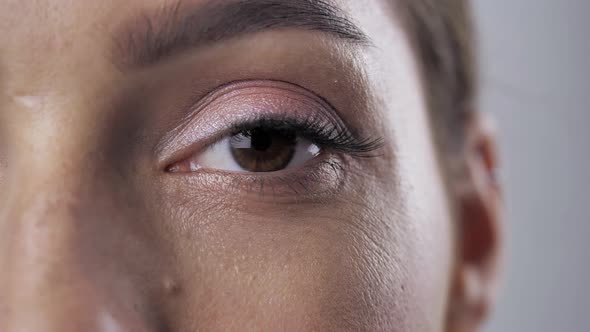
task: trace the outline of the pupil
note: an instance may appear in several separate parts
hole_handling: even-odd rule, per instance
[[[233,158],[242,169],[254,172],[271,172],[284,169],[291,161],[295,155],[297,143],[297,135],[295,131],[281,130],[277,130],[270,128],[263,128],[259,127],[234,135],[231,140],[230,148]]]
[[[273,140],[272,134],[262,129],[256,129],[251,132],[251,145],[254,150],[259,151],[266,151],[272,146]]]

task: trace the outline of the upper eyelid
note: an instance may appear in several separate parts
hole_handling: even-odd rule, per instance
[[[208,138],[208,143],[201,150],[206,150],[207,148],[219,143],[230,136],[235,132],[249,129],[253,129],[266,123],[273,122],[289,122],[290,129],[296,130],[300,133],[307,124],[311,125],[307,120],[301,121],[292,117],[286,116],[271,118],[264,115],[260,115],[256,117],[248,119],[240,123],[239,122],[230,124],[223,130],[216,133]],[[331,126],[336,130],[337,126],[331,124],[327,121],[323,121],[327,126]],[[187,153],[184,158],[188,158],[193,154],[199,151],[191,151],[191,154]],[[309,139],[311,138],[304,135],[302,137]],[[166,163],[166,168],[169,166],[170,162]],[[183,160],[183,158],[179,158],[177,162]]]
[[[237,80],[233,81],[227,82],[216,87],[206,94],[191,107],[192,109],[181,122],[180,128],[183,124],[187,125],[188,120],[196,116],[199,111],[208,105],[220,99],[224,99],[231,100],[235,92],[246,88],[252,88],[263,87],[269,83],[282,85],[274,88],[299,93],[304,93],[307,97],[312,99],[322,105],[338,113],[337,109],[327,99],[308,89],[298,84],[280,80]],[[284,98],[298,101],[304,99],[298,96],[284,95]],[[242,94],[242,96],[249,96],[261,94],[259,91],[246,94]],[[271,93],[266,94],[271,94],[280,95],[277,93]]]
[[[345,124],[338,112],[330,102],[316,93],[296,84],[278,80],[242,80],[225,83],[220,85],[194,103],[190,112],[179,121],[180,123],[166,135],[163,138],[154,148],[156,156],[161,156],[157,162],[158,168],[164,167],[169,163],[171,158],[169,150],[174,148],[174,142],[185,134],[194,122],[199,120],[199,114],[208,107],[217,102],[228,102],[234,98],[251,96],[259,94],[262,95],[277,95],[286,100],[291,100],[302,104],[306,104],[306,108],[311,108],[310,105],[313,104],[313,108],[319,108],[323,109],[323,114],[328,116],[332,121]],[[264,92],[255,92],[251,93],[239,92],[248,88],[263,88],[270,89]],[[279,90],[283,90],[289,93],[284,95],[277,92]]]

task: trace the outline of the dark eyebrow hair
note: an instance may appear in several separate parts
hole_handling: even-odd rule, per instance
[[[193,7],[183,5],[182,1],[163,7],[152,13],[143,13],[126,22],[115,36],[114,64],[124,67],[144,67],[158,62],[168,57],[189,49],[235,37],[271,29],[292,28],[323,32],[357,44],[370,44],[369,39],[338,7],[325,0],[238,0],[226,1],[212,0],[202,5]]]

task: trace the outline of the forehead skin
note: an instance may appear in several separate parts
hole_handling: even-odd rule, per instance
[[[452,256],[452,222],[434,146],[415,60],[403,30],[391,7],[380,1],[340,1],[336,3],[371,40],[372,46],[353,45],[322,33],[289,28],[241,36],[216,44],[188,51],[148,68],[123,70],[112,63],[114,40],[128,20],[161,7],[167,0],[141,1],[3,0],[0,4],[0,225],[0,331],[153,331],[302,330],[443,331]],[[301,197],[294,194],[280,199],[226,187],[164,175],[155,171],[166,153],[174,154],[176,143],[166,144],[196,97],[223,83],[250,79],[279,81],[305,88],[327,99],[346,121],[362,132],[383,136],[385,144],[379,157],[352,162],[339,193]],[[214,127],[218,118],[204,111],[194,137]],[[186,1],[190,7],[203,6],[205,1]]]

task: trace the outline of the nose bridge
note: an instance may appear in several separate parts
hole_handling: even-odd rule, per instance
[[[10,122],[1,117],[5,136],[10,138],[10,146],[2,150],[8,166],[2,174],[0,201],[0,332],[23,331],[147,331],[146,314],[134,308],[144,308],[146,288],[138,289],[134,282],[142,271],[140,265],[148,260],[142,235],[135,235],[128,219],[133,216],[125,198],[121,186],[107,168],[111,160],[100,151],[110,150],[108,120],[115,111],[104,106],[97,96],[112,88],[101,83],[86,89],[80,82],[85,78],[101,78],[102,65],[84,66],[67,59],[37,52],[27,52],[41,61],[30,61],[16,57],[10,59],[16,63],[8,73],[2,103],[4,114],[11,113]],[[8,48],[8,57],[21,51]]]
[[[0,329],[20,331],[26,328],[42,331],[51,326],[65,320],[67,312],[75,305],[81,305],[84,298],[88,306],[96,295],[92,293],[92,288],[85,285],[91,283],[77,262],[75,231],[73,228],[74,218],[43,195],[38,195],[29,205],[11,209],[3,223],[2,250],[0,257],[3,269],[0,290],[7,315],[0,323]],[[90,317],[86,317],[87,324]]]
[[[124,267],[115,250],[124,232],[123,219],[108,185],[92,179],[96,175],[70,170],[63,166],[49,163],[41,167],[32,167],[10,174],[8,205],[4,205],[0,218],[0,331],[146,331],[138,314],[131,307],[141,301]],[[83,165],[71,165],[67,167],[77,168]]]

